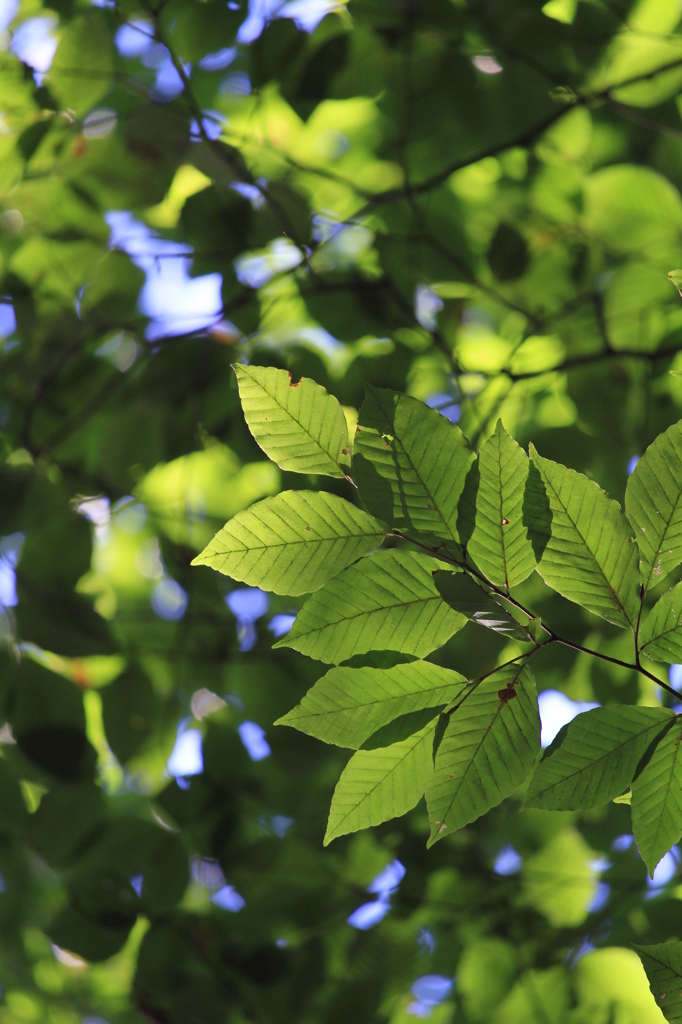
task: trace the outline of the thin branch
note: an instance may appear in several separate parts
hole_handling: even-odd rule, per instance
[[[443,713],[449,716],[454,714],[479,686],[483,682],[499,671],[522,660],[528,661],[544,644],[543,644],[528,652],[518,655],[511,659],[495,667],[479,677],[472,681],[473,685],[464,693],[456,705]]]
[[[498,155],[506,150],[530,145],[556,122],[571,110],[581,106],[588,106],[601,101],[612,101],[612,94],[628,86],[653,79],[658,75],[682,66],[682,58],[677,58],[648,72],[635,75],[591,93],[581,94],[575,93],[562,105],[542,120],[514,137],[500,143],[495,143],[466,158],[460,158],[430,177],[419,183],[398,189],[391,189],[373,196],[368,202],[366,207],[355,216],[361,215],[368,210],[408,196],[415,196],[431,190],[442,184],[454,173],[486,158]]]
[[[577,367],[589,365],[605,359],[613,359],[628,358],[644,360],[650,362],[672,358],[682,350],[681,346],[661,349],[651,352],[633,349],[614,349],[610,348],[596,353],[591,353],[573,357],[569,357],[562,362],[545,370],[516,373],[504,369],[494,374],[489,374],[491,378],[503,375],[514,382],[536,378],[545,374],[563,372]]]
[[[641,113],[614,100],[609,100],[609,107],[620,117],[627,120],[636,125],[661,135],[678,139],[682,139],[682,130],[673,127],[641,114]]]
[[[542,628],[548,633],[549,639],[535,646],[531,652],[515,657],[512,662],[522,657],[528,657],[552,643],[557,643],[600,660],[625,668],[643,675],[680,700],[682,700],[682,694],[643,667],[639,662],[633,664],[591,649],[562,637],[541,621]],[[394,530],[389,534],[414,544],[438,558],[462,569],[485,584],[504,600],[508,601],[530,619],[536,618],[532,612],[499,588],[490,583],[478,570],[445,552],[424,543],[399,531]]]
[[[509,595],[507,591],[493,584],[473,566],[465,560],[457,559],[441,549],[427,545],[399,531],[393,530],[389,535],[394,536],[414,544],[433,555],[461,569],[494,592],[493,593],[512,605],[530,620],[535,618],[534,614],[518,601]]]
[[[551,641],[555,642],[590,656],[636,672],[646,677],[671,694],[682,701],[682,695],[671,686],[660,679],[640,665],[626,662],[622,660],[585,647],[577,643],[568,640],[559,636],[551,630],[544,626],[550,635]]]

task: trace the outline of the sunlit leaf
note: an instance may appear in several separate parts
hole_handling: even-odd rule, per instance
[[[432,748],[435,723],[431,722],[413,736],[392,745],[372,750],[359,750],[352,757],[341,776],[335,790],[324,840],[326,846],[340,835],[377,825],[407,812],[420,800],[432,771]]]
[[[303,473],[317,473],[335,477],[343,477],[350,467],[350,445],[345,417],[337,400],[312,380],[303,378],[295,384],[288,372],[271,367],[236,365],[234,369],[238,380],[241,401],[248,427],[263,450],[281,469]]]
[[[531,470],[525,501],[527,520],[538,554],[538,570],[547,584],[564,596],[619,626],[635,625],[637,616],[638,600],[637,551],[627,522],[617,502],[609,498],[597,483],[574,471],[542,457],[531,447],[531,459],[535,473]]]
[[[308,692],[299,705],[278,721],[279,725],[289,725],[327,742],[357,749],[380,728],[400,716],[426,708],[435,708],[457,699],[466,689],[466,680],[457,673],[426,662],[394,665],[391,669],[338,667],[330,670]]]
[[[289,491],[264,500],[231,519],[192,564],[209,566],[242,582],[278,593],[301,594],[319,589],[330,578],[349,564],[379,546],[384,534],[381,524],[375,519],[339,497],[323,492]]]
[[[638,462],[628,481],[625,500],[627,515],[634,528],[640,552],[640,572],[642,584],[647,588],[665,576],[682,561],[682,425],[677,423],[658,436]]]
[[[292,647],[304,654],[328,663],[338,663],[365,652],[384,649],[423,657],[442,644],[467,622],[465,617],[452,609],[442,598],[435,586],[432,573],[446,564],[423,553],[393,549],[379,552],[370,558],[362,560],[339,574],[305,603],[288,634],[276,646]]]
[[[114,52],[112,35],[108,20],[102,11],[90,11],[71,22],[62,37],[54,57],[49,74],[50,89],[58,98],[64,108],[70,108],[80,115],[86,114],[91,107],[110,90],[114,73]]]
[[[545,753],[532,779],[524,800],[527,806],[556,810],[588,809],[604,804],[618,796],[630,785],[640,761],[649,746],[673,719],[673,713],[662,708],[611,706],[589,710],[579,715],[561,732]]]
[[[577,927],[587,916],[589,906],[597,891],[597,879],[594,865],[595,855],[577,829],[568,827],[559,832],[541,849],[525,860],[522,871],[523,892],[526,900],[544,915],[554,927]]]
[[[507,588],[519,584],[531,574],[537,563],[523,513],[524,497],[530,462],[525,453],[507,432],[499,419],[494,433],[486,442],[480,451],[478,461],[479,481],[474,494],[465,489],[462,500],[463,516],[469,517],[474,527],[467,542],[467,549],[479,568],[493,584]]]
[[[571,996],[566,968],[557,965],[545,970],[531,970],[524,973],[501,1004],[492,1019],[497,1024],[558,1024],[569,1010],[571,1003]]]
[[[635,839],[641,855],[651,876],[661,858],[682,835],[682,757],[679,752],[682,741],[682,730],[678,720],[658,742],[648,762],[632,784],[632,822]]]
[[[661,596],[644,620],[639,632],[639,642],[641,653],[655,660],[676,663],[682,660],[682,584],[678,584],[673,589]]]
[[[666,1020],[672,1022],[682,1021],[682,942],[676,939],[670,941],[653,945],[635,945],[634,949],[641,958],[650,986],[654,998]]]
[[[430,845],[476,819],[510,795],[523,781],[531,770],[540,747],[540,727],[534,678],[522,663],[499,669],[470,690],[452,712],[436,756],[434,774],[427,787],[426,795],[431,825]]]
[[[369,387],[360,412],[354,446],[354,474],[361,498],[371,512],[400,530],[430,535],[444,540],[459,541],[458,502],[463,490],[467,473],[476,457],[460,430],[437,412],[416,399],[387,390]]]

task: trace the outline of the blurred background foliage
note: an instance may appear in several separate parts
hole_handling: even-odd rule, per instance
[[[628,808],[616,804],[586,813],[521,812],[514,798],[426,853],[428,826],[423,805],[400,821],[321,847],[330,795],[347,754],[271,723],[297,702],[323,669],[295,652],[270,650],[302,603],[245,588],[189,563],[227,518],[280,487],[324,487],[349,497],[346,481],[297,478],[270,465],[245,428],[230,364],[239,360],[275,365],[314,378],[338,397],[352,426],[367,381],[407,392],[456,420],[477,447],[500,418],[519,441],[586,473],[621,500],[628,473],[651,440],[681,415],[682,303],[665,274],[682,263],[682,41],[679,0],[312,0],[59,0],[0,0],[0,1024],[175,1024],[456,1021],[501,1024],[652,1024],[663,1020],[631,945],[681,937],[679,855],[674,848],[650,880],[632,843]],[[649,681],[561,649],[538,656],[544,743],[584,705],[661,701]],[[467,626],[436,657],[474,673],[506,658],[504,640]],[[561,625],[576,640],[623,658],[624,635],[572,605]],[[536,575],[523,587],[551,624],[557,600]]]

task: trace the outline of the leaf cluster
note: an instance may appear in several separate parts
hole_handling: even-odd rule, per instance
[[[549,644],[570,644],[518,600],[514,590],[535,571],[560,595],[633,634],[633,669],[657,680],[640,659],[672,661],[682,642],[680,585],[667,592],[644,614],[648,589],[682,563],[682,422],[654,440],[628,479],[624,512],[593,480],[543,457],[531,446],[529,458],[499,422],[477,457],[460,429],[413,397],[370,387],[359,414],[352,450],[340,405],[313,382],[268,367],[236,367],[245,419],[261,448],[284,469],[346,478],[357,491],[357,504],[323,491],[290,491],[265,500],[235,516],[194,561],[262,589],[299,594],[312,591],[287,636],[277,643],[335,665],[279,723],[355,751],[335,788],[325,842],[408,812],[425,794],[431,829],[429,845],[470,823],[517,790],[533,772],[540,749],[540,723],[530,659]],[[615,706],[584,712],[562,731],[537,765],[525,797],[527,806],[558,810],[590,810],[631,791],[633,829],[639,849],[652,877],[657,863],[682,836],[682,731],[675,713],[664,708]],[[519,642],[522,652],[481,677],[468,678],[424,660],[469,621]],[[368,664],[371,654],[385,659],[383,668]],[[373,554],[385,538],[394,546]]]

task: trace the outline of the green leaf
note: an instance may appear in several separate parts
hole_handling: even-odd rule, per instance
[[[522,883],[524,895],[528,903],[541,912],[554,927],[577,927],[587,916],[589,906],[596,894],[598,881],[594,865],[595,853],[576,829],[568,827],[555,834],[540,850],[525,859],[522,871]]]
[[[485,1024],[489,1021],[493,1024],[565,1024],[573,1001],[567,968],[563,966],[555,966],[545,970],[530,970],[523,973],[499,1007],[490,1017],[485,1018]]]
[[[579,473],[538,455],[531,444],[531,460],[541,479],[535,478],[531,470],[525,501],[525,511],[531,531],[544,546],[537,568],[546,583],[565,597],[620,626],[635,625],[638,611],[637,551],[627,522],[617,502],[611,499],[596,483]]]
[[[661,597],[651,610],[640,629],[639,636],[640,651],[651,659],[674,663],[682,662],[682,584],[679,584]]]
[[[492,1013],[510,989],[518,971],[519,951],[512,943],[497,936],[475,936],[465,946],[457,968],[457,993],[466,1014],[465,1020],[485,1024],[493,1019]]]
[[[657,864],[664,855],[682,836],[682,757],[679,752],[682,741],[682,726],[679,719],[659,741],[649,761],[632,784],[632,826],[637,845],[651,877]]]
[[[231,519],[192,564],[207,565],[239,581],[281,594],[298,595],[317,590],[333,576],[358,558],[380,546],[384,533],[382,526],[371,516],[335,495],[324,492],[286,491],[258,503]]]
[[[621,794],[631,783],[641,759],[649,746],[673,718],[673,713],[661,708],[622,706],[611,706],[590,710],[577,716],[546,751],[532,779],[525,798],[526,806],[555,810],[570,810],[587,809],[605,804]]]
[[[377,825],[392,818],[402,815],[414,807],[422,796],[427,782],[432,773],[432,748],[435,719],[417,733],[393,745],[372,750],[359,750],[353,755],[341,776],[334,792],[324,844],[328,845],[332,840],[344,834]]]
[[[486,442],[479,453],[478,464],[479,478],[477,492],[465,487],[462,499],[462,515],[469,517],[474,524],[467,550],[479,568],[493,584],[507,588],[517,585],[530,576],[536,565],[536,557],[523,520],[523,503],[530,462],[524,451],[507,432],[499,419],[494,433]]]
[[[99,11],[90,11],[70,22],[63,33],[47,76],[50,90],[59,100],[63,108],[69,108],[79,115],[84,115],[103,97],[107,94],[112,84],[114,72],[114,47],[108,20],[104,13]]]
[[[509,665],[477,683],[453,711],[436,755],[435,770],[425,792],[431,825],[429,847],[442,837],[475,820],[512,793],[524,780],[533,767],[540,745],[540,724],[534,678],[529,670],[521,665]]]
[[[434,574],[434,580],[439,593],[450,606],[474,622],[514,639],[530,642],[530,635],[497,600],[464,572],[455,573],[438,569]]]
[[[357,749],[379,729],[400,716],[426,708],[436,708],[451,702],[461,695],[467,684],[465,679],[457,673],[426,662],[395,665],[390,669],[337,667],[332,669],[310,689],[299,705],[275,723],[290,726],[327,742]]]
[[[343,662],[358,654],[376,650],[390,650],[423,657],[442,645],[466,623],[466,618],[452,609],[442,598],[435,586],[432,574],[435,569],[444,568],[445,563],[422,553],[394,549],[380,552],[351,566],[339,574],[305,603],[288,634],[274,646],[291,647],[308,656],[329,663]]]
[[[640,553],[640,576],[645,589],[665,576],[682,561],[682,423],[678,422],[656,438],[639,461],[628,481],[625,498],[626,513],[635,530]]]
[[[458,503],[464,487],[466,475],[475,458],[468,442],[460,430],[439,413],[416,399],[391,391],[368,386],[366,399],[360,411],[354,447],[354,474],[362,500],[371,511],[399,530],[438,537],[444,540],[459,542]]]
[[[312,380],[304,377],[295,385],[288,371],[271,367],[237,365],[233,367],[238,380],[241,403],[249,429],[262,449],[281,469],[301,473],[312,473],[343,478],[350,466],[350,445],[345,417],[337,399]]]
[[[649,982],[651,991],[666,1020],[672,1022],[682,1021],[682,942],[674,939],[667,942],[649,946],[633,945],[634,950],[640,957]]]

